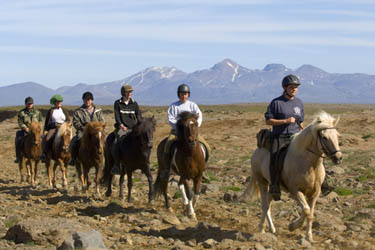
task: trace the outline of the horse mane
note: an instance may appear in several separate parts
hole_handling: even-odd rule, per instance
[[[184,111],[179,114],[179,115],[177,123],[176,122],[177,138],[183,139],[183,132],[185,125],[186,120],[193,118],[195,121],[196,117],[196,114],[192,112]]]
[[[41,127],[39,123],[37,122],[31,122],[29,128],[30,132],[34,133],[35,135],[35,132],[39,129],[41,133]]]
[[[149,132],[155,129],[156,123],[154,117],[150,117],[152,118],[145,118],[139,119],[138,123],[133,127],[134,134],[138,136],[144,132],[144,131]]]
[[[338,119],[336,119],[325,111],[321,111],[314,115],[314,118],[312,122],[305,128],[300,132],[294,135],[293,134],[291,146],[295,148],[296,151],[304,150],[310,143],[312,139],[316,138],[317,136],[318,131],[328,128],[335,127],[338,121]]]
[[[85,125],[81,141],[83,146],[87,146],[90,144],[89,135],[94,134],[99,132],[103,132],[104,133],[103,123],[101,122],[89,122],[89,123]]]
[[[57,131],[56,136],[54,140],[54,142],[55,146],[59,145],[60,141],[62,136],[64,136],[67,130],[70,130],[71,136],[70,136],[72,139],[72,128],[70,124],[71,123],[64,122],[59,128]]]

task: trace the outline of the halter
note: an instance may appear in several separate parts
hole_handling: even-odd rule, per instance
[[[329,127],[321,129],[320,128],[318,135],[320,142],[320,143],[322,146],[323,151],[327,156],[331,157],[337,153],[337,152],[341,152],[340,150],[336,150],[332,152],[330,152],[329,147],[325,144],[321,135],[320,132],[324,130],[331,129],[336,129],[336,127]],[[324,159],[325,157],[324,156],[319,154],[315,152],[310,149],[306,149],[310,152]]]

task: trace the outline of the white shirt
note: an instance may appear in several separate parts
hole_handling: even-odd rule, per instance
[[[64,114],[62,109],[60,108],[58,109],[54,109],[52,115],[51,121],[57,123],[61,124],[65,122],[66,118]]]
[[[198,126],[200,127],[202,122],[202,113],[197,104],[191,101],[187,100],[187,101],[183,103],[180,101],[175,102],[171,104],[168,110],[168,119],[169,123],[174,130],[176,129],[176,125],[177,121],[179,118],[179,114],[185,111],[192,112],[199,115],[197,122],[198,122]]]

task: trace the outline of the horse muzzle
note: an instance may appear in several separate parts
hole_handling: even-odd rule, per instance
[[[331,157],[330,157],[334,164],[337,165],[341,164],[343,157],[341,152],[339,151],[337,151],[337,152],[331,155]]]

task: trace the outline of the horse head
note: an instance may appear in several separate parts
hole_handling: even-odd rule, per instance
[[[66,123],[62,124],[58,131],[55,139],[55,143],[61,143],[62,150],[64,153],[68,153],[70,149],[69,147],[73,132],[72,131],[72,123],[70,122],[68,123]]]
[[[106,124],[101,122],[91,122],[86,125],[83,137],[82,138],[83,143],[84,142],[85,146],[90,148],[91,147],[95,149],[98,155],[102,155],[104,150],[105,134],[105,130]]]
[[[187,112],[183,112],[180,114],[180,118],[177,122],[177,138],[178,140],[186,142],[189,146],[190,148],[194,148],[197,144],[198,140],[198,124],[195,113]]]
[[[317,136],[315,136],[320,151],[328,156],[332,161],[336,165],[341,163],[342,159],[342,153],[339,146],[339,142],[338,138],[339,134],[337,130],[336,131],[336,126],[340,118],[335,119],[327,113],[323,112],[320,112],[312,123],[315,124],[315,129]]]
[[[140,119],[136,126],[133,129],[135,136],[139,138],[138,142],[139,141],[143,149],[144,148],[148,150],[143,150],[143,152],[149,151],[152,149],[153,145],[153,134],[155,130],[156,125],[156,121],[153,115],[151,118],[144,118]]]
[[[29,133],[32,143],[37,146],[41,144],[41,136],[42,132],[41,125],[37,122],[32,122],[29,127]]]

